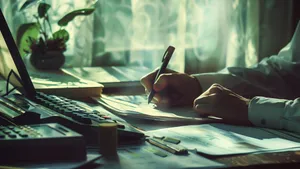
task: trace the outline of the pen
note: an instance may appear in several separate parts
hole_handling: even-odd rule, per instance
[[[187,149],[181,146],[172,144],[173,145],[164,142],[164,141],[159,140],[152,138],[147,138],[147,141],[151,144],[156,146],[173,154],[180,155],[188,154],[188,153]]]
[[[175,49],[173,46],[169,46],[165,52],[162,59],[162,64],[160,68],[157,72],[155,79],[154,78],[153,85],[155,82],[161,74],[165,72],[166,69],[170,59],[171,59],[171,57]],[[152,89],[148,97],[148,105],[151,102],[155,94],[155,91],[152,86]]]

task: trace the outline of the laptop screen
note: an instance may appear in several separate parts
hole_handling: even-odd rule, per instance
[[[0,10],[0,26],[1,24],[0,31],[0,74],[6,79],[7,79],[10,72],[12,70],[20,77],[22,84],[22,86],[19,82],[15,76],[16,75],[11,75],[9,81],[12,85],[18,87],[19,90],[29,98],[32,98],[36,95],[35,90],[25,66],[14,40],[12,35],[10,31],[1,9]]]

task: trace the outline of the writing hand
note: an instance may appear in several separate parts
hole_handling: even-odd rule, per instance
[[[195,99],[194,104],[194,109],[199,113],[202,115],[210,115],[221,118],[225,121],[233,124],[246,125],[251,125],[250,121],[248,119],[248,105],[250,100],[241,96],[226,88],[218,84],[213,84],[209,89],[202,93],[199,97]]]
[[[201,94],[201,88],[199,83],[197,79],[187,74],[181,73],[168,69],[166,69],[165,73],[161,74],[153,85],[152,84],[155,78],[156,74],[158,70],[156,70],[144,76],[141,80],[141,84],[144,86],[146,93],[149,93],[153,88],[156,93],[152,101],[159,106],[179,106],[188,105],[192,106],[195,98]]]

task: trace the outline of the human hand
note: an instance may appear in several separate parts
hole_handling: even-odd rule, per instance
[[[248,119],[248,105],[250,100],[241,96],[226,88],[218,84],[213,84],[209,89],[202,93],[199,97],[195,99],[194,104],[194,109],[199,113],[202,115],[211,115],[213,116],[222,118],[225,122],[228,122],[233,124],[246,125],[251,125],[251,123]]]
[[[146,75],[141,79],[141,83],[144,87],[147,94],[149,94],[153,87],[156,92],[152,101],[159,106],[183,106],[188,105],[192,106],[195,98],[201,94],[202,90],[198,80],[194,77],[187,74],[181,73],[168,69],[166,69],[165,73],[161,74],[153,85],[154,80],[158,70],[156,70]]]

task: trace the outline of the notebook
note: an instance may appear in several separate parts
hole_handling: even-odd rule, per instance
[[[61,71],[53,72],[35,72],[33,69],[29,74],[19,52],[2,12],[0,12],[0,23],[1,27],[0,38],[0,73],[4,78],[10,80],[8,81],[26,96],[26,97],[31,98],[36,95],[36,91],[40,91],[47,94],[51,94],[68,97],[69,98],[87,97],[94,96],[100,96],[102,92],[103,85],[96,82],[86,80],[78,77],[72,76]],[[11,75],[9,79],[8,76],[12,70],[16,75]],[[18,81],[17,77],[21,78]]]
[[[89,80],[95,81],[103,85],[104,85],[103,93],[121,93],[125,92],[130,93],[128,92],[144,93],[144,87],[140,84],[140,79],[151,71],[149,68],[142,66],[104,66],[100,67],[81,67],[67,68],[63,68],[62,71],[63,71],[77,77],[82,78]]]

